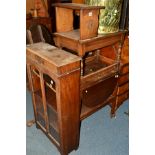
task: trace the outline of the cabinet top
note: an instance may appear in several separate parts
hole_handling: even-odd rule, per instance
[[[106,7],[102,6],[92,6],[84,4],[72,3],[55,3],[51,6],[54,6],[64,8],[72,9],[75,10],[73,9],[77,10],[88,9],[86,10],[93,9],[103,9]]]
[[[32,45],[27,45],[26,49],[30,52],[44,60],[45,60],[54,65],[58,67],[59,67],[70,64],[71,63],[73,63],[81,60],[80,57],[77,56],[63,50],[57,48],[57,47],[47,44],[48,43],[38,42],[40,43],[30,44]]]

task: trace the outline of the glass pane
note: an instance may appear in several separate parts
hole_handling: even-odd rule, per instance
[[[60,142],[59,132],[58,127],[58,120],[57,111],[56,94],[56,84],[54,80],[48,75],[47,74],[43,74],[44,82],[45,86],[46,102],[47,106],[47,110],[49,125],[49,132],[52,137],[57,141]]]

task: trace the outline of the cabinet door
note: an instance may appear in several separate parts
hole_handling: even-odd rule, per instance
[[[43,104],[41,87],[40,74],[39,70],[36,67],[32,66],[31,67],[31,76],[32,82],[32,86],[31,90],[32,89],[33,105],[36,112],[35,113],[35,118],[37,122],[35,123],[37,123],[45,130],[46,130],[45,119],[45,112]]]
[[[99,104],[103,103],[106,99],[108,99],[109,96],[110,98],[110,94],[111,96],[115,88],[117,83],[117,79],[115,77],[111,77],[87,89],[83,90],[82,95],[82,103],[89,107],[93,107],[98,105]]]
[[[54,138],[56,141],[60,143],[60,139],[58,125],[58,119],[57,106],[56,89],[56,85],[57,85],[55,81],[47,74],[44,73],[43,76],[44,84],[45,94],[47,110],[48,123],[49,127],[49,131],[50,137]]]

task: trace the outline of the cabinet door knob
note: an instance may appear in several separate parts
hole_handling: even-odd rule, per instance
[[[115,74],[115,78],[118,78],[120,76],[116,75]]]
[[[52,79],[51,81],[51,85],[55,84],[54,83]]]

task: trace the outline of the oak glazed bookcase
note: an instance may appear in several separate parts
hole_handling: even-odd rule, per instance
[[[36,126],[42,130],[57,147],[61,154],[62,155],[67,155],[73,150],[78,148],[80,132],[80,122],[104,106],[109,104],[111,107],[111,116],[115,115],[117,88],[117,80],[119,75],[120,59],[121,52],[124,36],[124,31],[120,31],[115,33],[101,35],[97,35],[99,9],[103,8],[105,7],[92,7],[81,4],[66,3],[64,4],[55,4],[56,10],[56,24],[57,32],[54,34],[56,47],[50,45],[45,43],[38,43],[30,45],[27,45],[27,66],[32,95]],[[72,23],[73,21],[73,14],[74,10],[79,12],[80,18],[80,24],[86,27],[74,30]],[[103,51],[105,47],[110,47],[116,54],[116,58],[112,59],[104,55]],[[61,16],[65,12],[69,12],[67,16]],[[63,17],[67,18],[66,23]],[[62,20],[59,21],[60,16]],[[61,21],[63,23],[61,28]]]
[[[80,79],[80,58],[77,56],[69,53],[65,51],[59,49],[46,43],[41,42],[36,44],[27,45],[27,67],[30,84],[32,95],[33,105],[35,117],[36,126],[41,129],[58,148],[62,155],[66,155],[72,150],[77,148],[79,143],[80,107],[79,83]]]

